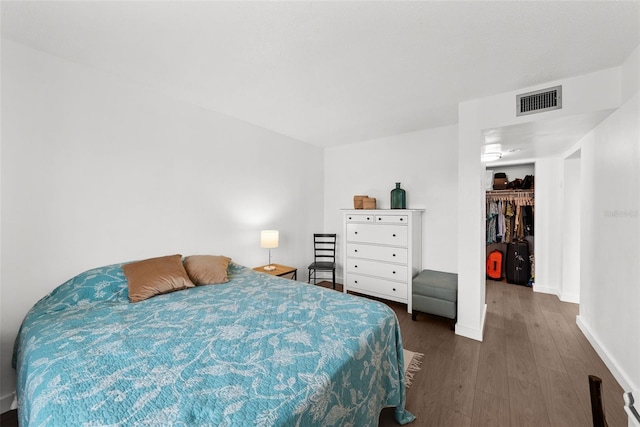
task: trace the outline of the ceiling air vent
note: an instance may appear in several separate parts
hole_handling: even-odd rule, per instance
[[[519,116],[553,110],[562,108],[562,86],[554,87],[518,95],[517,96],[517,116]]]

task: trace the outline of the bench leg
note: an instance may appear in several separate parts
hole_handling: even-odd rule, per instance
[[[412,312],[411,319],[412,317],[412,321],[416,321],[417,319],[417,312],[415,310]]]

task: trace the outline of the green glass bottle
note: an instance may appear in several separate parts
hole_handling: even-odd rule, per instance
[[[397,182],[396,184],[396,188],[391,191],[391,209],[406,209],[406,193],[404,189],[400,188],[401,183]]]

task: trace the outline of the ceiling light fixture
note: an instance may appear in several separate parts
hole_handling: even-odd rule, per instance
[[[502,153],[498,152],[488,152],[483,155],[482,160],[485,162],[490,162],[499,160],[502,156]]]

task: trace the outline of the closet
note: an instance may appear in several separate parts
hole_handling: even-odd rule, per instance
[[[535,232],[535,203],[534,180],[534,164],[499,168],[487,171],[486,212],[486,229],[487,279],[502,280],[506,279],[508,283],[533,286],[535,275],[534,236]]]

